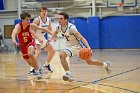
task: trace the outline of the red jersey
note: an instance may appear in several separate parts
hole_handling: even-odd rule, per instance
[[[19,45],[28,45],[29,43],[33,41],[33,38],[30,32],[30,24],[25,28],[24,29],[21,21],[19,24],[21,28],[20,32],[18,34],[18,41]]]

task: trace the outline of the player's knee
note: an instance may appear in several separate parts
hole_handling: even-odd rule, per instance
[[[55,54],[55,50],[53,48],[52,52],[53,56]]]
[[[51,55],[54,55],[55,54],[55,50],[52,48],[51,48],[47,50]]]
[[[41,50],[36,50],[37,55],[41,55]]]
[[[28,50],[28,55],[31,57],[35,55],[35,51],[33,47],[29,47]]]
[[[60,52],[59,56],[60,58],[61,59],[67,58],[66,57],[64,52]]]

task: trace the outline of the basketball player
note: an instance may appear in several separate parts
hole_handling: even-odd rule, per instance
[[[47,44],[46,45],[47,41],[44,35],[45,35],[45,33],[41,31],[36,30],[36,34],[40,37],[41,37],[41,38],[43,41],[42,45],[37,38],[36,40],[35,38],[36,48],[36,55],[35,55],[37,59],[38,59],[38,58],[41,53],[41,49],[43,49],[48,52],[48,55],[46,59],[46,63],[42,66],[42,68],[47,70],[52,73],[53,71],[50,66],[50,63],[55,53],[55,52],[52,46],[50,45],[52,44]],[[38,17],[34,19],[33,23],[41,27],[44,27],[50,30],[51,31],[52,31],[51,22],[51,21],[49,17],[47,17],[48,12],[46,7],[41,7],[40,10],[40,16],[38,16]],[[32,66],[29,72],[29,74],[33,74],[34,72],[34,68],[33,70]]]
[[[87,41],[78,31],[74,25],[68,22],[69,17],[67,13],[65,12],[63,12],[58,15],[59,19],[59,26],[57,27],[53,37],[52,38],[52,39],[57,36],[58,32],[59,34],[59,31],[66,40],[66,48],[61,51],[60,54],[60,59],[63,67],[66,72],[67,73],[63,76],[63,80],[66,81],[73,81],[73,78],[69,69],[68,63],[66,59],[66,57],[69,57],[67,56],[71,57],[76,54],[78,56],[79,56],[79,52],[80,48],[89,48],[90,50],[90,47]],[[87,60],[86,59],[86,63],[90,65],[103,66],[106,70],[108,74],[111,72],[111,68],[110,67],[111,63],[107,61],[108,62],[102,62],[98,60],[92,60],[91,58]]]
[[[42,42],[42,40],[35,34],[34,30],[37,29],[41,30],[48,33],[52,33],[50,32],[49,31],[49,30],[42,27],[40,27],[34,24],[30,24],[30,20],[31,16],[28,12],[24,12],[20,15],[21,19],[21,22],[16,25],[13,31],[11,36],[12,38],[13,43],[16,45],[19,45],[22,55],[25,61],[31,66],[35,69],[35,72],[38,79],[42,78],[41,77],[41,73],[39,71],[39,67],[37,63],[37,61],[34,54],[35,49],[35,45],[34,38],[33,39],[32,35],[39,40],[39,42],[43,43]],[[17,44],[16,40],[16,36],[18,39],[18,44]]]

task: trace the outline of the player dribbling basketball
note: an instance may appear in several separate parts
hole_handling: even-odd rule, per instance
[[[56,35],[60,32],[63,37],[65,38],[66,42],[66,48],[62,50],[61,51],[59,57],[60,55],[60,59],[63,67],[66,72],[66,73],[67,74],[63,75],[63,80],[66,81],[73,81],[73,78],[71,73],[69,69],[68,63],[66,59],[66,57],[69,57],[67,56],[72,57],[74,55],[80,56],[79,55],[79,50],[82,48],[87,48],[91,49],[87,41],[78,31],[74,25],[68,22],[69,17],[67,13],[65,12],[61,12],[58,16],[59,22],[59,26],[57,27],[53,37],[52,38],[52,39],[58,36]],[[90,65],[103,66],[106,70],[108,74],[111,72],[111,68],[110,67],[111,63],[109,61],[107,62],[102,62],[98,60],[93,60],[90,58],[88,59],[86,59],[86,63]]]

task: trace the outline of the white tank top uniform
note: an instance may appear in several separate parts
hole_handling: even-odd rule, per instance
[[[37,45],[41,45],[41,48],[45,48],[47,45],[47,43],[46,45],[47,41],[44,35],[45,35],[45,32],[36,30],[36,35],[40,37],[41,37],[41,38],[43,41],[42,45],[38,40],[38,39],[35,38],[35,42]],[[46,22],[43,22],[40,16],[38,17],[39,21],[39,26],[41,27],[48,28],[50,22],[50,18],[47,17]]]
[[[79,57],[79,50],[80,48],[84,48],[85,46],[83,42],[79,39],[77,38],[75,34],[78,32],[78,31],[75,26],[76,25],[74,25],[70,23],[68,23],[66,27],[61,27],[63,26],[59,25],[58,28],[62,36],[65,38],[66,42],[66,48],[65,48],[61,51],[64,51],[67,55],[71,57],[71,56],[76,55]]]

